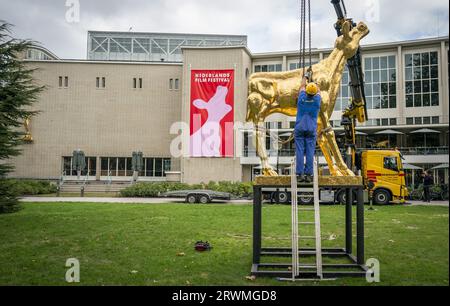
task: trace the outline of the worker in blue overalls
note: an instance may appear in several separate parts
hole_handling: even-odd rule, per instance
[[[317,123],[322,100],[320,94],[320,90],[317,84],[310,82],[311,78],[311,70],[303,77],[297,104],[297,114],[295,130],[296,158],[296,173],[298,178],[298,182],[305,182],[310,183],[313,181],[314,165],[314,158],[317,136]],[[306,156],[306,166],[305,163],[305,154]]]

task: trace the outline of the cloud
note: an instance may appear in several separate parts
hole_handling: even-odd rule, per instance
[[[299,8],[298,0],[273,1],[269,0],[231,0],[225,1],[201,0],[80,0],[81,12],[79,23],[68,23],[65,19],[66,9],[66,0],[42,0],[38,1],[26,0],[16,1],[0,0],[1,18],[16,25],[14,30],[17,37],[35,39],[62,58],[86,58],[86,42],[88,30],[127,31],[133,26],[133,31],[220,34],[241,34],[248,35],[250,49],[255,52],[290,50],[299,49]],[[366,38],[365,43],[385,42],[448,35],[449,5],[448,0],[361,0],[347,0],[346,4],[349,15],[357,21],[366,21],[371,30],[371,35]],[[334,10],[329,0],[312,1],[313,47],[331,47],[335,39],[333,24],[336,19]]]

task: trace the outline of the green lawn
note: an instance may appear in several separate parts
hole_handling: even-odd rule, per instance
[[[245,279],[251,269],[252,247],[252,207],[248,205],[192,205],[174,204],[152,205],[102,204],[30,204],[24,204],[24,210],[12,215],[0,215],[0,285],[65,285],[66,258],[78,258],[81,264],[81,285],[292,285],[265,278],[250,281]],[[381,262],[381,285],[448,285],[449,237],[448,207],[416,207],[392,206],[388,207],[377,207],[377,211],[366,211],[366,258],[375,257]],[[264,206],[265,246],[290,246],[290,206]],[[342,246],[344,229],[344,207],[322,206],[322,228],[325,246]],[[215,248],[209,253],[197,253],[192,249],[195,240],[209,240]],[[349,278],[323,284],[330,285],[366,285],[365,279]],[[331,241],[327,238],[334,234],[338,239]],[[186,256],[176,256],[183,252]]]

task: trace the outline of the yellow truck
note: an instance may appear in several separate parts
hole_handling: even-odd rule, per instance
[[[408,195],[408,191],[406,187],[405,174],[403,167],[401,153],[396,150],[369,150],[361,153],[361,170],[366,188],[371,191],[374,204],[387,204],[393,201],[398,201],[403,204]]]

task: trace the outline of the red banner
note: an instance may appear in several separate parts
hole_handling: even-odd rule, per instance
[[[190,152],[192,157],[234,157],[234,70],[192,70],[191,75],[190,124],[190,139],[191,143]]]

